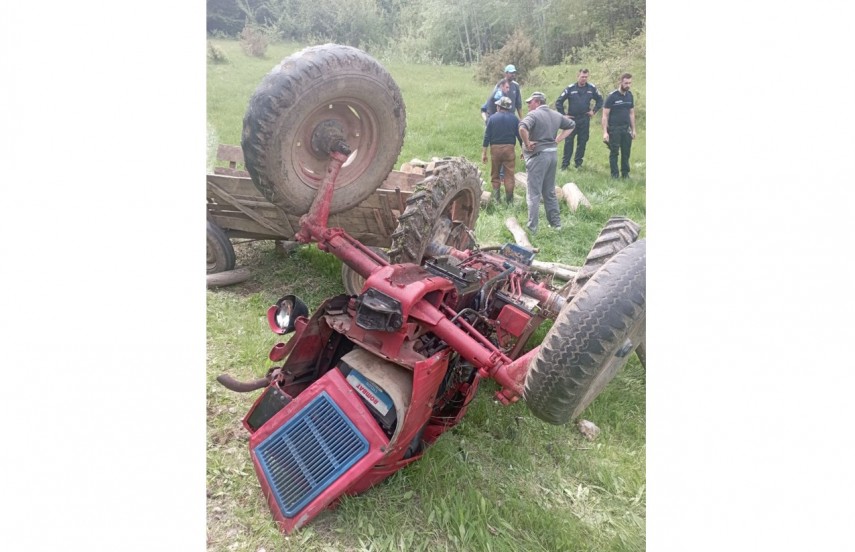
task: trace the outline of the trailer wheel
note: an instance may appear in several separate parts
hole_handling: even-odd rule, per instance
[[[308,211],[323,181],[329,162],[328,147],[334,137],[343,138],[352,151],[337,178],[330,213],[334,214],[356,206],[371,194],[386,179],[401,150],[405,129],[405,108],[400,90],[390,75],[376,60],[360,50],[347,46],[329,44],[305,49],[286,58],[267,74],[250,99],[243,123],[242,145],[246,167],[256,187],[267,199],[289,214],[300,215]]]
[[[425,179],[416,186],[416,191],[408,198],[406,209],[398,218],[398,226],[391,236],[392,240],[389,256],[392,263],[409,263],[422,264],[429,244],[446,245],[462,250],[472,247],[473,241],[470,232],[478,218],[483,181],[476,166],[462,158],[447,158],[436,162],[425,174]]]
[[[559,290],[560,294],[566,298],[574,296],[602,266],[618,252],[638,239],[640,226],[629,218],[623,217],[612,217],[603,227],[588,254],[583,265],[577,273],[574,279]]]
[[[639,344],[644,342],[646,326],[645,322],[646,248],[645,240],[638,240],[613,256],[563,309],[545,338],[526,375],[524,395],[529,408],[536,417],[553,424],[563,424],[579,416],[623,366]]]
[[[360,295],[366,280],[347,265],[343,263],[342,266],[342,280],[345,290],[348,295]],[[385,250],[378,247],[369,246],[370,249],[388,261],[389,257]]]
[[[234,248],[232,244],[224,230],[208,219],[207,224],[207,274],[212,274],[227,271],[234,269],[236,260]]]

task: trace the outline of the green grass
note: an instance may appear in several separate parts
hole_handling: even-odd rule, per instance
[[[533,417],[522,402],[504,408],[491,399],[497,385],[485,381],[462,424],[443,435],[422,459],[362,495],[345,498],[336,509],[324,512],[304,529],[288,537],[279,534],[260,491],[249,456],[247,434],[240,422],[258,394],[235,394],[216,384],[215,377],[225,371],[241,379],[260,378],[270,366],[266,355],[278,339],[267,328],[265,309],[284,293],[297,293],[314,309],[324,298],[343,292],[339,261],[311,246],[301,246],[287,255],[278,254],[269,241],[237,244],[238,263],[251,268],[254,275],[244,284],[207,291],[207,477],[208,549],[217,551],[472,550],[514,551],[523,550],[643,550],[645,546],[645,373],[635,357],[581,416],[599,425],[601,434],[593,443],[585,440],[573,426],[550,426]],[[470,68],[390,63],[385,65],[402,90],[407,110],[407,133],[399,162],[450,155],[466,157],[479,165],[483,128],[478,109],[489,91],[474,82]],[[645,142],[643,125],[633,147],[631,180],[610,180],[606,152],[594,127],[583,171],[559,171],[558,184],[574,181],[593,204],[574,213],[562,204],[563,229],[557,232],[545,226],[531,240],[540,250],[537,259],[580,265],[600,229],[610,216],[624,214],[645,227]],[[246,101],[263,76],[282,58],[302,47],[296,44],[272,45],[265,60],[246,57],[234,41],[214,41],[227,55],[229,63],[208,66],[208,123],[221,143],[238,144]],[[525,221],[524,190],[518,188],[516,205],[483,209],[475,230],[481,244],[497,244],[513,240],[503,223],[510,213]],[[577,68],[539,68],[523,91],[543,90],[552,101]],[[643,66],[631,68],[636,90],[643,90]],[[596,81],[597,65],[589,64],[593,79],[606,93],[610,88]]]

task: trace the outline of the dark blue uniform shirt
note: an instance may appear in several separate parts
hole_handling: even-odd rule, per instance
[[[618,88],[609,94],[605,101],[604,107],[610,109],[608,121],[608,127],[630,126],[630,110],[634,108],[634,101],[632,92],[628,90],[625,94],[621,94]]]
[[[565,100],[568,104],[568,109],[567,114],[576,117],[586,114],[591,108],[591,100],[595,102],[593,109],[595,115],[603,106],[603,98],[594,84],[588,83],[583,87],[579,87],[578,83],[573,83],[564,89],[555,102],[555,108],[559,113],[564,114],[564,106]]]

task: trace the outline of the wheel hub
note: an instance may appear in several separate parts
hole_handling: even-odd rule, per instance
[[[345,134],[345,130],[339,121],[331,119],[327,119],[315,126],[311,139],[311,146],[315,156],[320,159],[327,158],[332,151],[338,151],[346,155],[350,155],[351,151],[346,142]]]

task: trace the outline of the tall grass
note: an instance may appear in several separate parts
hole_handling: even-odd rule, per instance
[[[267,352],[277,340],[267,329],[265,311],[279,296],[293,291],[315,308],[324,298],[344,291],[339,276],[341,262],[313,246],[302,246],[285,256],[276,253],[271,242],[237,244],[238,263],[252,268],[253,278],[242,284],[208,292],[207,323],[208,369],[206,379],[208,431],[208,549],[217,551],[472,550],[514,551],[525,550],[643,550],[645,538],[645,373],[635,357],[582,415],[602,428],[600,436],[590,443],[572,426],[550,426],[533,417],[522,401],[505,408],[491,400],[497,385],[486,381],[462,423],[442,436],[422,459],[361,496],[344,498],[338,508],[325,512],[304,529],[286,538],[276,530],[249,460],[248,435],[239,422],[258,394],[232,394],[214,381],[224,371],[242,379],[258,378],[268,370]],[[464,156],[479,165],[483,128],[478,109],[489,91],[474,82],[471,68],[405,64],[394,60],[384,63],[402,90],[407,110],[407,132],[399,162],[436,156]],[[545,226],[531,240],[541,250],[537,258],[580,265],[602,225],[613,215],[626,215],[645,227],[644,127],[634,145],[632,179],[610,180],[605,149],[593,124],[584,170],[559,171],[558,184],[574,181],[591,201],[592,208],[573,213],[562,205],[563,230],[557,232]],[[303,47],[296,44],[271,44],[265,60],[246,56],[235,41],[213,41],[228,57],[229,63],[208,65],[208,118],[212,131],[223,143],[238,144],[246,102],[264,74],[285,56]],[[475,230],[481,244],[513,241],[502,222],[510,213],[525,221],[524,191],[519,189],[515,206],[483,209]],[[551,101],[574,78],[578,67],[540,68],[524,91],[542,90]],[[633,69],[635,89],[644,90],[643,66]],[[598,65],[591,63],[592,80],[607,92],[596,79]]]

